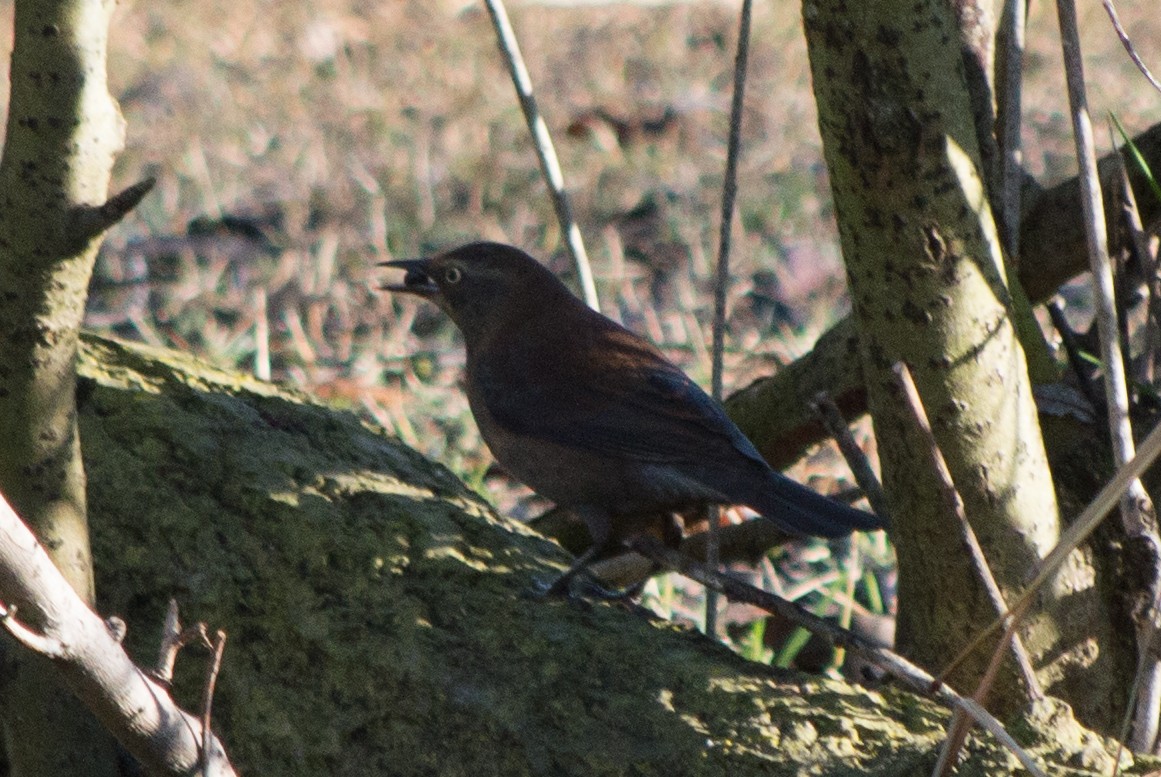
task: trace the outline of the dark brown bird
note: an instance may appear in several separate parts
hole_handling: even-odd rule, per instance
[[[582,517],[594,543],[547,591],[555,594],[567,592],[570,580],[601,552],[627,537],[622,532],[638,517],[679,512],[711,504],[748,505],[791,535],[845,536],[853,531],[884,528],[879,518],[824,497],[772,470],[716,402],[650,343],[588,307],[544,266],[517,248],[497,243],[474,243],[429,258],[382,263],[406,271],[403,284],[382,288],[416,295],[438,304],[461,330],[467,350],[466,388],[470,406],[483,438],[502,467],[537,492]]]

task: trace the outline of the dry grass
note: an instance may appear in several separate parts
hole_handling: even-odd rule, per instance
[[[96,273],[88,324],[120,335],[201,352],[217,362],[251,369],[267,338],[271,373],[370,415],[407,441],[480,485],[489,462],[456,384],[462,356],[450,325],[433,310],[376,292],[376,262],[483,237],[516,243],[567,273],[551,208],[486,16],[480,8],[451,2],[332,0],[314,2],[128,1],[115,15],[109,77],[128,121],[129,137],[115,173],[118,187],[155,174],[159,188],[109,237]],[[518,7],[512,13],[594,262],[604,311],[654,339],[703,383],[708,383],[711,262],[716,236],[736,19],[734,3],[704,2],[656,6]],[[760,2],[756,10],[741,171],[726,377],[727,393],[807,350],[822,329],[846,310],[842,272],[796,4]],[[1027,165],[1037,176],[1070,174],[1070,137],[1052,5],[1033,5],[1028,76]],[[1096,3],[1083,16],[1094,116],[1113,109],[1132,132],[1161,119],[1157,98],[1135,73]],[[1120,8],[1127,27],[1157,70],[1161,22],[1149,2]],[[503,508],[520,512],[521,492],[499,489]],[[649,214],[625,215],[647,200],[657,205]]]

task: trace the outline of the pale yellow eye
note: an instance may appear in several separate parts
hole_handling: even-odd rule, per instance
[[[457,267],[450,267],[445,270],[444,277],[445,281],[450,284],[457,284],[462,278],[462,270]]]

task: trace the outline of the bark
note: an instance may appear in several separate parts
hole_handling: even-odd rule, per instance
[[[980,173],[980,156],[953,8],[940,0],[918,3],[882,2],[853,11],[841,2],[807,0],[803,9],[821,130],[851,290],[867,392],[886,487],[895,521],[892,535],[899,562],[899,612],[897,644],[920,664],[936,670],[996,615],[958,539],[953,517],[946,514],[922,447],[892,380],[891,364],[908,363],[966,511],[1003,593],[1019,592],[1031,567],[1055,545],[1059,530],[1056,501],[1023,351],[1013,324],[1015,315],[999,242]],[[1043,596],[1041,616],[1024,630],[1024,640],[1049,689],[1061,678],[1045,671],[1047,662],[1082,651],[1081,635],[1065,625],[1062,609],[1069,582],[1066,575]],[[1025,699],[1015,671],[1003,671],[992,695],[999,710],[1021,708]],[[972,687],[982,675],[988,657],[976,654],[955,676]],[[1085,623],[1089,631],[1106,632],[1101,624]]]
[[[85,488],[74,406],[76,348],[88,282],[102,232],[134,197],[106,202],[111,167],[123,141],[123,120],[107,88],[105,76],[106,40],[113,0],[21,0],[16,3],[10,101],[5,147],[0,165],[0,333],[0,485],[74,589],[89,603],[94,595],[85,506]],[[15,775],[101,774],[112,773],[115,761],[112,745],[68,695],[58,690],[42,662],[14,657],[15,666],[0,678],[4,734]]]

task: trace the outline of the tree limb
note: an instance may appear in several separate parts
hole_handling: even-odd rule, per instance
[[[69,232],[70,241],[79,247],[103,233],[123,219],[131,210],[135,208],[156,183],[156,178],[149,177],[129,187],[110,198],[103,204],[99,206],[84,205],[76,207],[70,215]]]
[[[100,618],[87,606],[54,565],[29,529],[0,495],[0,598],[6,605],[1,621],[21,645],[42,655],[52,663],[60,680],[71,689],[126,749],[143,765],[150,775],[218,775],[225,777],[235,774],[220,741],[212,735],[206,750],[214,759],[207,769],[199,762],[203,745],[202,722],[178,708],[166,690],[134,664]]]

